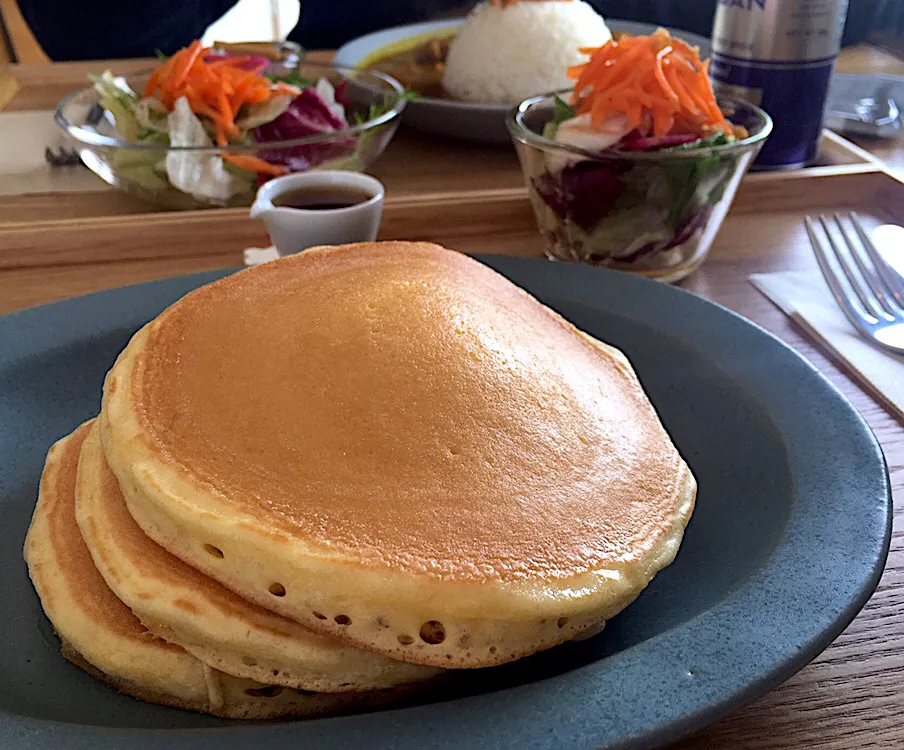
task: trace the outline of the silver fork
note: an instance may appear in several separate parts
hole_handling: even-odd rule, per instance
[[[866,233],[857,214],[851,212],[850,222],[859,241],[855,243],[842,217],[837,213],[833,215],[835,231],[831,231],[830,222],[824,215],[819,217],[820,232],[815,221],[809,216],[805,218],[805,225],[817,262],[835,300],[850,322],[867,338],[882,348],[904,354],[904,279],[888,265]]]

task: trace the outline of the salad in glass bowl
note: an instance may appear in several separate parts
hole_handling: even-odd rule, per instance
[[[626,37],[586,51],[589,61],[567,71],[575,81],[574,89],[527,99],[512,111],[508,124],[520,158],[529,193],[549,257],[633,271],[666,281],[675,281],[689,274],[703,261],[731,203],[741,179],[773,127],[766,112],[739,100],[715,97],[708,78],[708,65],[700,60],[695,49],[661,29],[650,36]]]
[[[92,78],[93,86],[70,94],[57,108],[56,121],[76,143],[82,161],[106,182],[170,208],[189,208],[250,205],[260,184],[278,175],[315,169],[363,170],[382,153],[398,126],[408,95],[400,83],[380,72],[296,62],[284,63],[253,55],[238,55],[203,46],[198,41],[167,58],[147,74],[122,79],[107,72]]]

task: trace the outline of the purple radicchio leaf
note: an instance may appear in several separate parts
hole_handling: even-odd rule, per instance
[[[254,141],[263,144],[279,141],[298,139],[318,135],[340,132],[347,129],[347,125],[333,113],[321,95],[312,87],[306,89],[293,99],[286,111],[272,121],[254,129]],[[338,135],[334,138],[320,143],[281,148],[263,148],[258,155],[269,162],[287,167],[291,171],[302,171],[316,165],[353,153],[358,145],[355,137]]]
[[[620,262],[632,263],[650,256],[676,248],[691,238],[694,233],[705,226],[712,212],[712,206],[707,205],[685,219],[670,240],[648,243],[630,255],[616,259]]]
[[[619,170],[614,166],[591,161],[583,161],[565,168],[557,175],[546,173],[533,180],[533,185],[538,194],[549,207],[562,219],[569,219],[584,230],[589,232],[610,212],[625,189]]]
[[[206,54],[203,59],[207,63],[234,58],[243,58],[241,62],[235,67],[248,72],[260,73],[267,69],[271,61],[266,57],[261,56],[232,55],[232,54],[214,51]]]
[[[675,134],[658,137],[641,135],[638,131],[634,130],[623,138],[618,145],[619,150],[632,151],[651,151],[683,145],[700,140],[699,136],[688,134]]]

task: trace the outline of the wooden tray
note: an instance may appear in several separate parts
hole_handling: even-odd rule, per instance
[[[160,208],[111,187],[83,167],[67,167],[51,170],[44,162],[44,148],[65,142],[54,122],[50,111],[0,113],[0,224],[9,222],[159,213]],[[401,199],[429,196],[444,197],[449,194],[470,194],[476,190],[523,189],[523,179],[514,149],[509,145],[494,147],[458,142],[402,128],[385,153],[369,171],[384,183],[390,196]],[[870,171],[879,164],[871,155],[846,139],[826,130],[816,166],[799,171],[806,173],[831,167],[844,171]],[[751,174],[744,183],[755,183],[769,175]]]
[[[262,223],[249,219],[246,210],[235,209],[0,224],[0,313],[118,285],[242,264],[242,249],[268,244]],[[707,263],[681,285],[732,307],[751,290],[746,280],[749,274],[783,270],[816,270],[802,223],[803,215],[857,209],[868,226],[891,222],[904,225],[904,183],[879,167],[868,171],[846,167],[823,167],[792,174],[766,173],[746,182],[722,228]],[[542,243],[522,188],[387,199],[381,238],[432,240],[463,251],[542,257]],[[762,298],[750,301],[756,307],[769,304]]]
[[[6,269],[146,260],[222,257],[224,265],[241,263],[241,249],[269,244],[262,223],[250,219],[246,209],[151,213],[133,215],[0,223],[0,269]],[[904,206],[904,183],[876,163],[813,168],[791,173],[765,173],[747,176],[717,240],[718,248],[751,241],[750,234],[740,238],[735,230],[751,215],[758,217],[755,238],[791,217],[799,223],[801,214],[854,208],[893,222]],[[419,239],[436,241],[471,252],[491,252],[541,257],[542,246],[523,187],[429,194],[418,197],[388,194],[380,236],[385,239]]]

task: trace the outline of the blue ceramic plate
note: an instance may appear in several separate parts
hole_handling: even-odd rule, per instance
[[[509,144],[510,139],[505,122],[506,115],[512,106],[505,104],[477,104],[425,97],[408,103],[402,120],[405,124],[427,132],[470,141],[494,144]],[[412,24],[394,27],[371,33],[350,41],[337,50],[334,60],[338,64],[355,68],[371,54],[393,43],[424,35],[451,33],[463,23],[462,19]],[[607,18],[606,22],[613,33],[628,33],[632,35],[643,35],[653,33],[657,25]],[[673,34],[700,48],[701,57],[709,57],[710,43],[705,38],[689,32],[672,30]]]
[[[550,650],[504,667],[461,673],[451,687],[424,705],[343,718],[273,723],[233,723],[124,698],[65,662],[28,579],[21,551],[48,445],[97,412],[103,375],[134,331],[183,294],[224,274],[210,273],[110,291],[0,317],[0,557],[3,622],[0,649],[0,747],[41,750],[48,748],[257,748],[319,747],[342,748],[649,748],[691,732],[783,681],[824,649],[856,615],[876,586],[889,545],[891,507],[886,467],[877,442],[857,412],[812,366],[774,337],[726,310],[675,288],[621,274],[572,265],[496,257],[483,259],[590,333],[626,351],[671,435],[700,481],[697,508],[676,561],[598,637]]]

